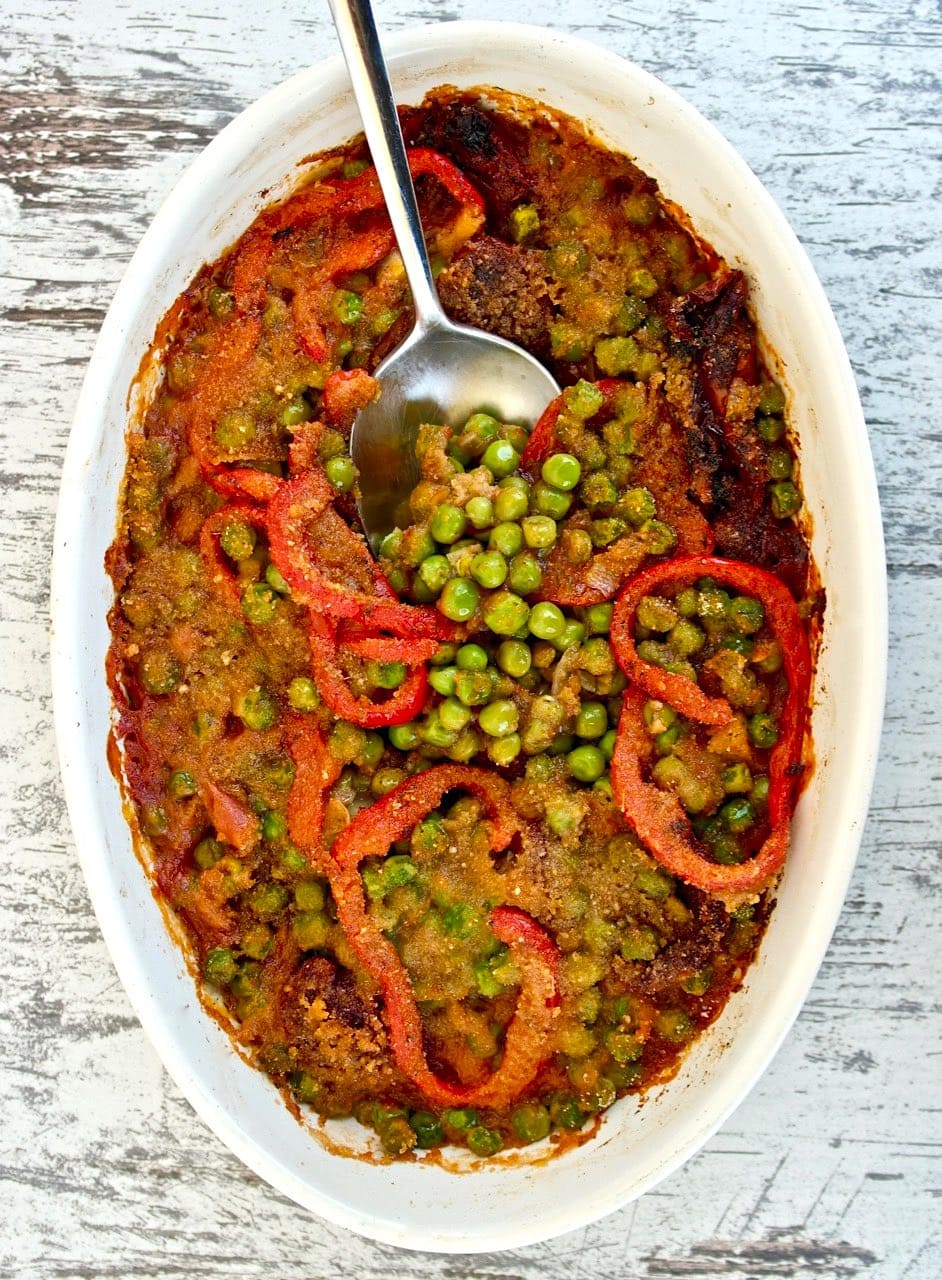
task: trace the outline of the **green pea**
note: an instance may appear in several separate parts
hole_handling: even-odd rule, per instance
[[[472,1108],[447,1108],[441,1112],[442,1123],[452,1130],[463,1132],[478,1123],[478,1112]]]
[[[518,206],[512,210],[509,216],[509,225],[512,239],[518,243],[533,236],[540,227],[539,214],[535,206],[528,204]]]
[[[498,438],[500,430],[500,425],[497,419],[485,412],[478,412],[470,416],[458,437],[458,443],[461,450],[473,458],[481,455],[489,444]]]
[[[718,813],[728,830],[734,834],[739,834],[749,829],[755,823],[755,812],[749,800],[744,797],[738,796],[723,804]]]
[[[288,891],[283,885],[273,882],[259,886],[249,894],[249,904],[253,912],[264,920],[276,915],[286,905],[288,898]]]
[[[216,319],[221,319],[231,314],[234,308],[234,299],[232,293],[218,286],[213,285],[207,293],[207,306],[212,316]]]
[[[217,443],[224,448],[232,450],[243,448],[255,439],[257,429],[255,420],[249,412],[239,409],[235,409],[223,413],[216,423],[214,433]]]
[[[802,504],[801,496],[795,484],[787,480],[770,485],[770,493],[773,516],[779,519],[784,519],[796,514]]]
[[[595,746],[582,745],[569,752],[567,759],[569,770],[573,777],[582,782],[592,782],[601,777],[605,770],[605,758],[601,750]]]
[[[169,820],[166,809],[161,805],[149,805],[144,809],[143,820],[143,826],[147,834],[156,837],[166,834],[169,827]]]
[[[276,698],[267,690],[259,686],[255,686],[237,698],[234,708],[235,713],[250,730],[263,731],[274,726],[278,717],[278,707]]]
[[[467,1146],[473,1153],[481,1157],[489,1157],[500,1151],[504,1145],[499,1131],[478,1125],[468,1129],[466,1136]]]
[[[455,660],[458,670],[479,671],[485,670],[488,664],[488,655],[486,650],[476,643],[468,643],[458,648]]]
[[[542,570],[538,560],[534,555],[528,552],[521,552],[513,557],[509,569],[508,584],[514,592],[522,596],[531,594],[538,590],[542,583]]]
[[[274,810],[270,810],[263,815],[261,826],[262,836],[266,841],[273,843],[284,839],[288,832],[287,823],[284,815]]]
[[[699,651],[705,643],[705,634],[695,623],[683,617],[670,631],[668,637],[668,643],[671,649],[681,657],[686,658]]]
[[[744,762],[736,762],[726,767],[723,771],[721,779],[724,790],[727,794],[747,794],[752,788],[753,783],[750,769]]]
[[[592,511],[596,511],[606,508],[611,508],[616,502],[618,495],[616,487],[611,477],[604,471],[596,471],[587,476],[580,487],[580,496],[584,505]]]
[[[373,794],[380,797],[389,793],[405,779],[406,775],[403,770],[393,767],[387,767],[376,770],[370,782],[370,789]]]
[[[225,853],[225,846],[215,838],[207,837],[200,841],[196,846],[193,852],[194,861],[201,870],[207,870],[216,865]]]
[[[586,246],[578,240],[564,240],[555,245],[547,255],[547,265],[552,274],[561,280],[569,280],[585,274],[589,265],[589,255]]]
[[[551,642],[557,650],[561,652],[568,648],[581,643],[585,636],[585,624],[574,619],[568,619],[562,632]]]
[[[388,559],[394,559],[398,558],[401,548],[403,533],[401,529],[396,528],[382,538],[379,545],[378,552],[380,557]]]
[[[554,488],[541,480],[534,485],[531,494],[531,503],[536,513],[549,516],[558,521],[563,519],[569,511],[572,505],[574,495]]]
[[[445,584],[436,606],[443,615],[453,621],[462,622],[471,618],[476,610],[480,599],[477,585],[466,577],[454,577]]]
[[[223,987],[229,985],[238,971],[234,955],[228,948],[218,947],[210,950],[205,959],[203,968],[204,978],[215,985]]]
[[[447,748],[453,745],[457,737],[457,731],[446,729],[440,720],[437,708],[427,715],[420,729],[420,734],[422,741],[436,748]]]
[[[601,738],[606,732],[608,728],[608,717],[605,705],[600,702],[583,702],[580,707],[575,726],[575,733],[577,737],[587,739]]]
[[[784,421],[780,416],[760,417],[757,427],[758,434],[763,441],[770,444],[776,443],[783,439],[786,433],[786,426]]]
[[[346,455],[339,455],[329,459],[325,465],[325,473],[332,486],[341,492],[347,492],[352,489],[356,479],[357,472],[351,458]]]
[[[511,522],[518,521],[527,514],[529,507],[529,487],[523,486],[503,488],[499,491],[493,505],[495,519],[501,522]]]
[[[606,762],[610,762],[614,753],[617,737],[617,731],[614,729],[608,729],[599,740],[598,745],[605,758]]]
[[[596,677],[613,675],[616,668],[614,653],[608,640],[603,636],[593,636],[585,641],[580,658],[580,664],[583,670]]]
[[[527,624],[530,611],[529,607],[521,597],[507,590],[499,590],[487,602],[484,609],[484,620],[489,629],[499,635],[512,636]]]
[[[417,1110],[410,1115],[410,1123],[416,1139],[416,1145],[422,1149],[432,1149],[442,1144],[444,1140],[444,1134],[442,1126],[432,1113]]]
[[[565,630],[567,620],[559,607],[549,602],[539,602],[532,607],[528,622],[528,627],[531,633],[541,639],[548,640],[556,640]]]
[[[767,473],[772,480],[786,480],[791,477],[793,469],[793,461],[792,456],[788,449],[782,448],[775,448],[768,453],[766,461]]]
[[[449,697],[438,708],[439,719],[444,728],[450,732],[459,732],[470,722],[472,713],[470,709],[454,697]]]
[[[629,526],[620,518],[611,517],[593,520],[589,527],[589,532],[593,545],[599,549],[607,547],[625,535]]]
[[[437,542],[448,545],[453,544],[461,538],[467,526],[467,519],[464,512],[458,507],[450,503],[443,503],[438,507],[433,515],[430,526],[431,534]]]
[[[758,407],[758,412],[765,416],[780,414],[785,406],[785,397],[783,391],[775,382],[766,381],[761,385]]]
[[[176,688],[182,677],[180,665],[174,656],[167,650],[161,648],[149,651],[142,657],[139,671],[142,684],[147,692],[156,695],[170,693]]]
[[[586,1115],[576,1098],[570,1095],[554,1095],[550,1104],[550,1112],[552,1121],[558,1128],[569,1131],[578,1131],[586,1121]]]
[[[415,723],[411,722],[405,724],[392,726],[387,730],[390,743],[397,751],[411,751],[419,742],[419,732]]]
[[[487,446],[481,458],[482,464],[488,468],[496,478],[505,477],[516,470],[519,460],[519,454],[510,442],[499,438]]]
[[[550,1116],[546,1106],[534,1103],[526,1103],[515,1109],[511,1118],[511,1122],[518,1137],[525,1143],[540,1141],[548,1135],[550,1128]]]
[[[441,643],[429,662],[434,667],[443,667],[454,663],[457,651],[457,646],[449,643]]]
[[[654,497],[649,489],[642,487],[638,487],[629,490],[624,494],[619,504],[619,510],[623,512],[627,519],[637,528],[656,517],[656,505]]]
[[[658,282],[654,275],[648,270],[644,268],[638,268],[632,272],[629,278],[628,291],[633,296],[646,299],[651,297],[658,291]]]
[[[760,629],[764,621],[764,610],[762,604],[757,600],[747,597],[737,597],[732,600],[729,609],[729,617],[734,628],[743,634],[753,634]]]
[[[495,505],[490,498],[482,496],[474,496],[468,500],[465,506],[465,512],[468,520],[474,529],[481,530],[488,528],[495,522]]]
[[[457,763],[467,763],[482,750],[482,742],[475,729],[469,725],[459,733],[454,742],[446,749],[448,757]]]
[[[249,558],[254,550],[257,540],[255,531],[250,525],[238,520],[233,520],[226,523],[220,535],[220,544],[224,552],[237,563]]]
[[[494,764],[500,767],[506,767],[519,755],[522,748],[521,736],[516,733],[510,733],[505,736],[489,739],[486,745],[488,756]]]
[[[427,558],[435,553],[436,549],[432,535],[429,530],[419,526],[412,526],[401,533],[396,554],[408,568],[416,568]]]
[[[479,713],[478,722],[480,729],[489,736],[499,738],[515,732],[519,722],[519,714],[516,706],[510,699],[499,699],[484,706]]]
[[[297,907],[303,911],[322,911],[325,905],[326,897],[323,885],[317,880],[303,880],[295,887],[294,896]]]
[[[266,567],[265,572],[265,580],[275,591],[282,595],[290,594],[290,588],[278,569],[273,563],[269,563]]]
[[[557,489],[565,491],[573,490],[580,480],[582,468],[578,459],[571,454],[566,453],[552,454],[543,464],[541,471],[542,479],[549,485]]]
[[[428,679],[432,688],[444,697],[452,696],[456,690],[457,669],[454,665],[440,668],[432,668],[429,672]]]
[[[747,723],[748,736],[755,747],[762,749],[772,748],[778,740],[778,728],[774,718],[766,713],[757,713],[751,717]]]
[[[489,670],[479,671],[461,670],[456,673],[452,693],[466,706],[481,706],[488,702],[492,695],[494,687],[494,673]]]
[[[513,556],[520,552],[523,545],[524,535],[520,525],[512,522],[501,522],[493,527],[489,536],[488,546],[508,558]]]
[[[172,772],[169,778],[167,789],[171,798],[178,800],[191,797],[197,792],[196,780],[188,770],[179,769]]]
[[[606,603],[590,606],[585,611],[584,618],[587,634],[592,635],[607,635],[610,631],[613,608],[612,604]]]
[[[437,596],[442,591],[452,574],[452,566],[444,555],[436,554],[428,557],[419,565],[418,576],[430,592]]]
[[[501,586],[507,578],[508,568],[505,557],[497,550],[480,553],[473,558],[470,565],[471,576],[483,587],[487,589],[495,589]]]
[[[543,515],[532,515],[524,518],[521,522],[524,540],[527,546],[534,549],[548,549],[554,545],[557,535],[557,529],[556,522],[550,517]]]
[[[258,582],[247,585],[242,596],[242,609],[245,616],[252,624],[263,625],[272,621],[276,614],[278,596],[268,584],[263,582]]]
[[[381,663],[372,662],[368,663],[368,676],[374,687],[391,690],[399,688],[407,677],[407,668],[405,663],[397,661]]]
[[[338,289],[334,293],[331,304],[333,313],[340,322],[347,326],[354,325],[363,313],[363,300],[360,295],[349,290]]]
[[[315,710],[320,705],[320,698],[313,680],[307,677],[300,676],[293,678],[288,688],[288,701],[292,709],[303,712],[309,712]]]
[[[498,648],[496,656],[498,667],[508,675],[516,679],[520,678],[530,670],[532,662],[532,654],[527,644],[515,639],[509,639],[502,642]]]

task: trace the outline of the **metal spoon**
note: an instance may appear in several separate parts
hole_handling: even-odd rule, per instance
[[[412,333],[374,372],[382,387],[379,399],[359,413],[351,436],[351,454],[359,472],[360,516],[372,546],[398,524],[408,523],[407,498],[421,477],[414,447],[417,425],[427,422],[461,425],[473,411],[485,408],[501,420],[532,425],[550,399],[559,394],[558,385],[544,367],[524,350],[505,340],[450,321],[441,307],[433,280],[402,134],[369,0],[329,0],[364,127],[413,298],[416,320]]]

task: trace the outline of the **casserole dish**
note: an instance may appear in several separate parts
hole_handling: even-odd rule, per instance
[[[676,1079],[647,1094],[641,1107],[627,1098],[608,1112],[594,1140],[547,1164],[536,1150],[458,1177],[441,1166],[407,1163],[392,1166],[339,1157],[294,1120],[271,1085],[234,1053],[227,1034],[199,1007],[189,975],[136,858],[105,752],[111,712],[103,671],[111,588],[102,561],[114,532],[128,416],[148,387],[133,380],[159,320],[202,263],[216,257],[272,198],[289,189],[299,161],[358,132],[358,120],[339,57],[301,74],[267,95],[230,125],[186,173],[141,243],[106,319],[82,392],[66,462],[57,528],[53,596],[53,649],[57,726],[68,803],[90,891],[109,947],[140,1018],[172,1074],[199,1113],[242,1159],[280,1190],[330,1220],[377,1239],[414,1248],[463,1252],[520,1246],[583,1225],[640,1195],[697,1149],[750,1088],[790,1026],[813,979],[840,909],[864,820],[880,725],[885,661],[885,597],[879,513],[864,426],[851,373],[833,318],[809,263],[781,215],[744,163],[700,116],[652,77],[611,55],[561,34],[505,24],[455,23],[399,34],[386,49],[399,102],[417,102],[434,84],[490,84],[543,101],[584,121],[606,144],[627,152],[689,216],[696,230],[749,278],[757,320],[789,393],[801,449],[803,485],[813,528],[812,547],[828,601],[814,700],[815,773],[798,809],[791,851],[766,939],[742,989],[690,1053]],[[353,1125],[330,1126],[333,1142],[351,1146],[360,1141]]]

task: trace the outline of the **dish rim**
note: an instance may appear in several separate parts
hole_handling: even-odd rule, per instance
[[[634,1199],[611,1185],[565,1205],[551,1224],[515,1220],[479,1241],[470,1222],[464,1232],[405,1236],[389,1219],[365,1217],[291,1172],[252,1141],[180,1054],[141,964],[140,947],[115,887],[108,879],[101,850],[106,838],[96,803],[97,776],[85,742],[83,695],[89,678],[75,598],[82,575],[70,533],[81,516],[107,397],[114,383],[126,315],[137,307],[136,294],[155,278],[149,255],[180,222],[180,211],[199,201],[203,172],[246,153],[245,137],[270,118],[298,113],[296,104],[318,80],[334,80],[344,72],[339,53],[305,68],[266,93],[238,115],[192,160],[161,206],[129,262],[101,328],[77,404],[64,462],[55,530],[51,598],[51,653],[56,735],[66,800],[81,864],[106,944],[136,1013],[167,1070],[203,1120],[241,1160],[279,1190],[331,1222],[383,1242],[446,1253],[505,1249],[542,1241],[597,1220]],[[831,910],[820,915],[816,932],[805,940],[788,979],[792,995],[786,1015],[770,1026],[735,1086],[727,1085],[725,1099],[649,1177],[643,1191],[650,1190],[694,1154],[745,1098],[768,1065],[797,1016],[819,968],[845,898],[863,830],[877,758],[885,692],[887,618],[885,560],[875,474],[855,381],[833,313],[809,258],[777,205],[737,151],[695,107],[645,69],[580,37],[518,22],[472,21],[425,25],[397,31],[383,40],[391,62],[447,44],[455,57],[463,43],[493,37],[496,30],[539,51],[551,45],[599,61],[623,76],[626,72],[677,115],[682,125],[724,156],[780,240],[829,340],[828,356],[835,361],[847,414],[842,428],[855,446],[862,470],[857,478],[860,524],[869,539],[857,554],[868,556],[875,575],[868,616],[870,646],[861,666],[873,695],[859,723],[857,741],[848,749],[857,765],[845,804],[848,820],[843,857],[830,856]]]

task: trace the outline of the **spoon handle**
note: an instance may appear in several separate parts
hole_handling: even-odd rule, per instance
[[[372,158],[383,193],[414,301],[417,328],[427,328],[447,322],[439,301],[433,279],[403,138],[386,66],[369,0],[328,0],[348,69]]]

